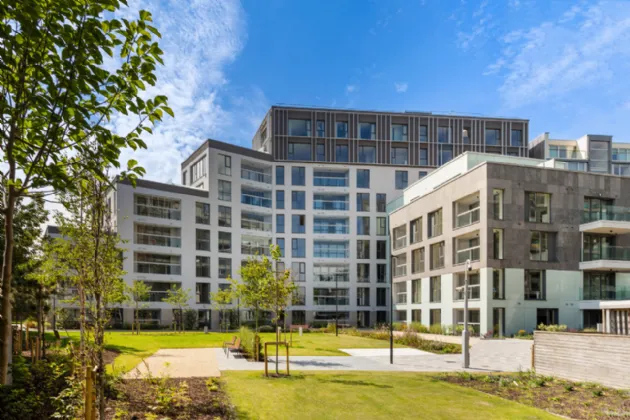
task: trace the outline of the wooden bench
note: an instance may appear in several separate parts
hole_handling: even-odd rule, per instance
[[[237,339],[237,336],[233,336],[233,337],[231,342],[224,342],[222,347],[225,353],[227,351],[227,347],[230,346],[234,345]]]
[[[229,355],[230,351],[239,352],[240,352],[241,340],[240,338],[236,338],[234,344],[229,345],[226,347],[227,351],[227,356],[229,359]]]

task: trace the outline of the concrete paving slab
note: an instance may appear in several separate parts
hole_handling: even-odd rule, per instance
[[[149,372],[155,377],[165,375],[175,378],[196,377],[220,377],[220,371],[218,367],[215,348],[198,348],[194,349],[161,349],[146,359],[125,375],[125,378],[133,378],[146,377]]]
[[[376,349],[339,349],[339,350],[349,354],[349,355],[357,357],[367,357],[390,356],[390,348],[378,348]],[[432,353],[411,348],[393,348],[394,357],[399,356],[414,356],[431,355]]]

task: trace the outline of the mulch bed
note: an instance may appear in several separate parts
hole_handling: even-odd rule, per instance
[[[206,378],[169,378],[163,381],[159,380],[151,382],[145,379],[134,379],[124,380],[117,386],[120,394],[118,398],[108,400],[106,419],[145,419],[147,414],[156,414],[158,419],[235,419],[234,409],[229,402],[229,398],[222,388],[221,383],[218,379],[209,385]],[[165,393],[156,391],[159,386],[177,389],[184,382],[189,386],[185,393],[188,398],[184,403],[169,399],[160,406],[157,399],[164,398]]]
[[[597,419],[630,418],[630,395],[628,391],[606,388],[594,383],[582,383],[572,382],[535,374],[531,372],[521,372],[523,373],[500,375],[472,375],[468,373],[453,373],[437,375],[437,379],[466,387],[545,410],[549,412],[574,419]]]

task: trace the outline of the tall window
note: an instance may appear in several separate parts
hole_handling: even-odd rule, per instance
[[[496,269],[496,267],[493,271],[493,286],[492,293],[493,299],[505,299],[505,274],[504,269]]]
[[[318,142],[316,145],[316,161],[324,161],[326,160],[325,155],[325,144],[322,142]]]
[[[500,189],[493,189],[493,214],[495,220],[503,220],[503,216],[504,194],[504,190]]]
[[[421,148],[419,150],[419,164],[424,166],[428,165],[428,150],[429,149]]]
[[[375,140],[376,138],[376,124],[374,123],[359,123],[359,138],[365,140]]]
[[[364,212],[368,212],[370,211],[369,198],[370,194],[368,193],[357,193],[357,211]]]
[[[304,210],[305,208],[305,192],[303,191],[292,191],[292,209],[297,210]]]
[[[357,288],[357,306],[365,307],[369,307],[370,305],[370,288],[364,287],[360,288]]]
[[[428,218],[428,238],[436,237],[442,234],[442,210],[441,208],[433,212],[429,213]]]
[[[182,175],[182,185],[186,185],[187,173],[187,171],[184,171]]]
[[[377,217],[376,220],[376,235],[379,236],[386,236],[387,234],[387,218],[385,217]]]
[[[336,145],[335,151],[336,151],[335,157],[335,161],[338,162],[348,162],[349,160],[349,156],[348,145]]]
[[[284,166],[277,166],[276,169],[276,185],[284,185],[285,181],[285,177]]]
[[[382,287],[378,288],[377,287],[377,292],[376,305],[379,306],[387,306],[387,289]]]
[[[525,300],[545,300],[546,298],[545,271],[541,270],[525,270],[525,287],[524,296]]]
[[[527,193],[529,198],[528,202],[529,206],[528,213],[528,219],[530,222],[545,223],[550,223],[550,201],[551,195],[547,193],[531,192]]]
[[[219,174],[227,176],[231,176],[231,171],[232,167],[231,156],[220,154],[218,156],[218,170]]]
[[[368,240],[357,240],[357,259],[370,259],[370,241]]]
[[[386,264],[376,264],[377,272],[377,283],[385,283],[386,281]]]
[[[218,235],[219,239],[219,252],[226,253],[231,253],[232,248],[231,245],[231,233],[229,232],[224,232],[220,231]]]
[[[231,277],[231,268],[232,262],[231,258],[220,258],[218,259],[219,263],[219,270],[218,272],[219,278],[223,279]]]
[[[445,164],[451,160],[452,160],[453,156],[453,151],[452,146],[448,145],[442,145],[439,147],[438,158],[438,164],[441,165]]]
[[[336,137],[339,138],[347,138],[348,134],[348,123],[346,122],[336,122]]]
[[[480,299],[480,276],[478,271],[469,274],[468,297],[470,299]],[[464,288],[465,282],[465,273],[457,273],[454,277],[454,300],[464,300],[465,296]]]
[[[276,245],[277,245],[280,252],[280,256],[283,257],[285,257],[285,239],[283,238],[276,238]]]
[[[503,259],[503,229],[493,229],[493,251],[494,259]]]
[[[408,172],[406,171],[396,171],[395,174],[395,188],[398,189],[403,189],[407,188],[408,184]]]
[[[210,277],[210,257],[202,256],[197,256],[196,259],[196,277]]]
[[[296,214],[292,215],[292,233],[296,233],[298,234],[305,233],[305,215],[294,215]]]
[[[421,279],[415,279],[417,280],[412,280],[412,292],[411,303],[417,304],[421,303]]]
[[[408,127],[407,125],[399,124],[392,124],[391,129],[391,135],[392,141],[407,141],[408,139]]]
[[[218,180],[218,199],[224,201],[231,201],[231,182],[229,181],[222,180]]]
[[[285,207],[285,192],[282,190],[277,190],[276,193],[276,208],[279,209],[284,209]]]
[[[358,159],[360,163],[375,163],[376,161],[376,148],[373,146],[359,146],[358,151]]]
[[[490,145],[491,146],[495,145],[497,146],[501,144],[500,130],[496,129],[486,129],[485,131],[485,135],[486,145]]]
[[[196,250],[206,251],[210,251],[210,231],[205,229],[196,229]]]
[[[316,136],[322,138],[320,137],[325,137],[325,121],[321,120],[317,120],[316,123]]]
[[[410,242],[411,244],[422,241],[422,217],[415,219],[410,222]]]
[[[549,261],[549,238],[550,234],[547,232],[536,231],[532,231],[530,239],[530,260],[539,261]]]
[[[430,245],[431,257],[431,270],[439,269],[445,267],[444,258],[444,247],[445,243],[443,241]]]
[[[305,239],[299,238],[293,238],[292,241],[292,253],[291,257],[294,258],[305,258],[306,252],[306,245]]]
[[[370,218],[365,216],[361,216],[357,217],[357,235],[370,235]]]
[[[377,240],[376,243],[376,249],[377,253],[376,257],[378,260],[382,260],[387,258],[387,254],[386,241],[384,240]]]
[[[370,281],[370,264],[368,263],[358,263],[357,266],[357,282],[364,283],[366,283]]]
[[[425,248],[423,247],[412,250],[412,256],[411,254],[412,262],[412,274],[424,272],[425,268]]]
[[[523,144],[523,134],[522,130],[513,130],[515,129],[511,130],[511,146],[517,147],[521,147]]]
[[[386,194],[378,193],[376,195],[377,212],[386,212]]]
[[[191,183],[196,181],[202,177],[206,176],[206,156],[204,155],[201,159],[194,163],[191,167]]]
[[[598,272],[584,272],[583,285],[583,293],[582,300],[616,300],[616,281],[614,273]]]
[[[305,184],[305,167],[292,167],[292,185],[297,186],[304,186]]]
[[[450,143],[452,142],[451,135],[451,128],[449,127],[438,127],[438,143]]]
[[[463,144],[470,144],[470,134],[471,132],[470,127],[464,127],[464,129],[462,135],[462,140]]]
[[[437,303],[441,302],[441,276],[433,276],[431,277],[430,278],[430,302],[433,303]]]
[[[423,143],[427,143],[428,141],[428,126],[424,125],[420,125],[419,128],[419,142]]]
[[[232,225],[231,211],[231,207],[227,206],[223,206],[219,205],[218,208],[219,216],[218,223],[220,227],[231,227]]]
[[[285,218],[284,214],[277,214],[276,217],[276,233],[285,233]]]
[[[394,164],[403,165],[407,165],[408,161],[408,148],[406,147],[392,147],[391,150],[391,163]]]
[[[370,170],[368,169],[358,169],[357,172],[357,188],[370,188]]]
[[[303,143],[289,142],[288,147],[288,159],[291,160],[302,161],[306,161],[311,160],[311,145],[307,143]]]
[[[584,210],[582,219],[583,223],[596,221],[603,220],[615,219],[615,215],[612,208],[613,204],[613,200],[609,199],[594,198],[590,198],[586,197],[584,201]]]
[[[199,304],[206,304],[210,303],[210,284],[208,283],[196,283],[196,303]]]
[[[196,202],[196,218],[195,222],[198,224],[210,224],[210,204],[204,203]]]
[[[311,121],[307,120],[289,119],[288,123],[289,133],[290,136],[311,136]]]
[[[291,268],[291,272],[293,281],[298,282],[305,282],[306,280],[306,264],[303,262],[293,262]]]

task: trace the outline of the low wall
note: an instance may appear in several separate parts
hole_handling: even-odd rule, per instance
[[[596,334],[566,333],[535,331],[534,336],[535,360],[534,365],[537,373],[576,381],[597,382],[609,387],[622,388],[630,388],[630,336]]]

